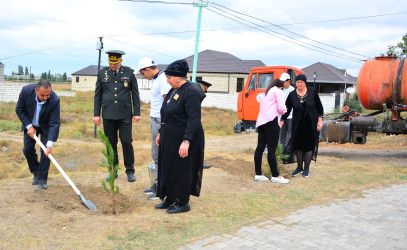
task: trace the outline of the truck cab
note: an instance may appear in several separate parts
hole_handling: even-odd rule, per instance
[[[259,111],[259,103],[260,97],[270,83],[276,78],[280,78],[282,73],[288,73],[290,76],[292,86],[294,83],[295,76],[301,74],[305,73],[301,70],[293,67],[285,66],[266,66],[264,67],[258,67],[252,68],[250,72],[243,90],[239,93],[238,97],[237,106],[238,118],[243,121],[240,123],[235,123],[234,128],[234,133],[240,133],[244,131],[248,133],[257,130],[255,126]]]

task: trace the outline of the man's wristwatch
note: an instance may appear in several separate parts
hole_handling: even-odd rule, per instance
[[[189,144],[189,141],[187,140],[183,140],[183,143],[188,144]]]

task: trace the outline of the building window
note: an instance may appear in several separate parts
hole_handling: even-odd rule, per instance
[[[79,76],[76,77],[76,81],[78,84],[79,80]]]
[[[202,81],[202,77],[197,77],[196,75],[196,81]],[[190,76],[190,81],[192,81],[192,76]]]
[[[243,90],[244,84],[244,78],[237,78],[237,85],[236,92],[241,92]]]

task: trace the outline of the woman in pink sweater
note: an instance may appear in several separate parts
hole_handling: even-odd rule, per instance
[[[285,97],[282,91],[283,83],[280,79],[274,79],[266,89],[263,96],[260,99],[260,111],[257,119],[256,126],[258,130],[258,144],[254,154],[255,172],[255,181],[265,181],[269,179],[262,174],[262,158],[266,145],[268,150],[267,159],[272,175],[271,182],[278,183],[288,183],[289,181],[280,175],[277,166],[277,162],[275,154],[279,139],[280,127],[279,125],[281,116],[287,111],[285,104]]]

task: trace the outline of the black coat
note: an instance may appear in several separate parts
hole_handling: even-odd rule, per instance
[[[202,88],[201,89],[201,84],[195,82],[191,82],[191,83],[195,88],[198,92],[200,96],[201,100],[201,102],[205,99],[206,95]]]
[[[43,132],[48,138],[49,142],[50,141],[56,142],[59,135],[60,123],[60,99],[54,91],[51,91],[50,97],[42,107],[39,116],[38,123],[39,121],[39,126]],[[19,95],[18,101],[15,110],[17,115],[22,123],[21,131],[24,131],[28,125],[32,123],[33,118],[37,103],[35,99],[36,95],[35,90],[36,84],[30,84],[23,87]]]
[[[101,110],[102,108],[102,113],[103,119],[119,120],[122,119],[130,119],[134,116],[140,116],[140,101],[137,81],[134,75],[134,70],[128,67],[120,66],[117,76],[114,76],[113,71],[108,67],[103,68],[98,72],[94,98],[94,116],[100,116]]]
[[[297,145],[293,145],[297,136],[308,136],[310,135],[314,137],[314,143],[318,145],[319,135],[317,129],[318,117],[323,115],[323,107],[321,101],[317,92],[312,87],[308,87],[307,90],[306,104],[302,104],[297,94],[296,90],[292,91],[288,96],[285,103],[287,108],[287,112],[282,116],[281,120],[286,121],[292,109],[293,110],[291,142],[291,148],[295,149]],[[308,127],[312,128],[312,131],[302,131],[302,128],[300,127],[301,119],[304,119],[304,115],[308,115],[311,123]],[[310,147],[317,146],[315,145],[310,145]]]
[[[201,188],[202,180],[204,152],[204,133],[201,121],[201,97],[191,83],[188,81],[176,90],[172,88],[166,96],[161,109],[161,119],[162,125],[160,130],[158,180],[158,188],[157,195],[162,199],[166,198],[171,201],[184,203],[189,202],[189,195],[199,196]],[[188,152],[188,157],[182,159],[179,155],[179,148],[183,140],[188,140],[190,144]]]

